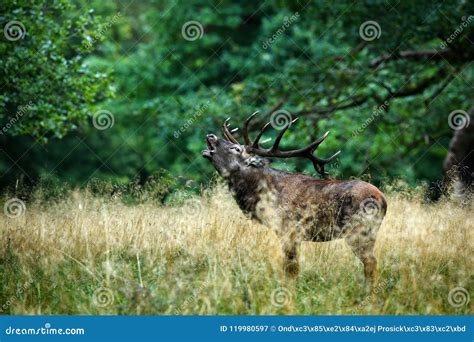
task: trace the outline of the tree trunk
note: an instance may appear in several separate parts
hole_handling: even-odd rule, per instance
[[[456,116],[450,117],[450,123],[451,127],[456,127],[449,146],[449,152],[444,162],[443,169],[444,178],[443,183],[444,193],[452,197],[463,200],[469,200],[473,190],[474,166],[474,105],[466,115],[459,114],[457,121]]]

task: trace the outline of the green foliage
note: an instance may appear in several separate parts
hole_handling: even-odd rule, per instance
[[[3,4],[3,13],[0,17],[3,26],[16,20],[23,26],[16,33],[24,37],[12,41],[3,36],[0,46],[1,59],[0,64],[0,77],[4,83],[0,100],[0,121],[4,127],[8,122],[14,121],[10,129],[4,133],[10,136],[21,135],[30,136],[44,143],[49,137],[62,138],[68,131],[75,130],[90,114],[94,103],[105,98],[109,92],[107,75],[97,67],[84,63],[87,53],[83,46],[86,36],[86,28],[94,23],[90,17],[74,12],[78,9],[68,1],[58,0],[56,1],[8,1]]]
[[[87,183],[86,187],[90,193],[99,198],[114,199],[118,199],[125,203],[134,204],[150,202],[163,204],[170,193],[180,187],[179,186],[175,178],[170,175],[166,170],[162,170],[155,173],[142,182],[140,179],[134,179],[130,182],[126,184],[115,183],[109,180],[102,180],[97,178],[93,178]]]
[[[241,125],[245,117],[256,110],[265,113],[281,101],[281,108],[302,119],[284,137],[284,147],[299,147],[330,129],[332,135],[318,150],[318,155],[327,156],[340,149],[342,153],[337,165],[331,168],[331,175],[341,179],[370,173],[373,181],[378,182],[387,177],[402,177],[412,183],[421,179],[433,181],[441,177],[441,166],[452,132],[448,125],[448,114],[457,109],[467,110],[470,100],[469,85],[473,80],[471,61],[473,54],[472,25],[468,25],[444,48],[440,47],[474,10],[472,2],[458,1],[439,3],[431,1],[405,2],[393,1],[336,2],[310,2],[306,4],[290,1],[269,2],[239,1],[134,2],[130,3],[93,1],[89,3],[62,1],[28,3],[8,0],[2,22],[19,19],[28,31],[23,39],[13,42],[3,40],[0,48],[3,56],[0,70],[6,89],[0,97],[3,110],[0,114],[2,124],[31,99],[31,108],[6,134],[23,136],[5,143],[8,154],[0,159],[0,171],[5,174],[3,182],[15,180],[23,173],[30,182],[41,174],[54,172],[61,178],[80,185],[95,177],[108,179],[115,183],[125,184],[139,178],[141,184],[157,170],[165,169],[175,176],[200,182],[210,180],[213,170],[200,155],[205,134],[218,131],[224,119],[231,115],[233,127]],[[390,60],[373,69],[370,64],[385,53],[425,50],[456,51],[456,57]],[[114,125],[106,130],[97,130],[83,120],[99,109],[113,113]],[[382,30],[379,38],[366,42],[361,38],[359,27],[368,20],[376,21]],[[183,24],[196,20],[203,28],[202,37],[195,40],[183,39]],[[278,166],[313,173],[309,162],[292,161]],[[63,138],[49,141],[47,151],[28,140],[28,136]],[[113,71],[115,98],[109,98],[110,85],[105,73]],[[388,110],[376,110],[388,99]],[[259,124],[270,120],[262,115]],[[344,107],[354,101],[359,104]]]

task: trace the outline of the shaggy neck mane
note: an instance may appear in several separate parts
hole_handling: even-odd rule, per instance
[[[255,212],[257,203],[259,202],[261,193],[275,186],[274,176],[273,178],[272,175],[278,173],[278,171],[268,167],[256,167],[250,166],[248,167],[240,168],[237,170],[232,172],[227,180],[229,188],[234,196],[239,207],[246,213],[250,213],[252,217],[258,219]]]

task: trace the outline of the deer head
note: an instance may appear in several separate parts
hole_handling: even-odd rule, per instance
[[[258,112],[255,112],[245,121],[242,134],[246,144],[242,145],[232,135],[237,129],[230,131],[228,123],[230,118],[224,121],[223,128],[224,134],[227,140],[218,138],[215,134],[208,134],[206,137],[208,148],[202,152],[203,156],[211,161],[218,172],[225,178],[233,172],[249,167],[261,167],[266,164],[265,160],[257,157],[280,158],[285,158],[300,157],[308,159],[311,161],[315,169],[323,178],[328,174],[324,171],[324,166],[335,158],[341,152],[339,151],[332,156],[326,159],[322,159],[317,157],[313,154],[319,145],[325,140],[329,133],[328,131],[322,136],[307,146],[303,148],[295,150],[281,151],[279,146],[283,136],[286,131],[297,119],[290,122],[281,129],[271,148],[267,149],[261,148],[259,144],[261,137],[270,124],[269,122],[263,126],[254,141],[252,142],[248,135],[248,125]]]
[[[245,168],[250,166],[254,158],[250,155],[242,145],[218,138],[215,134],[208,134],[206,137],[208,148],[202,152],[203,156],[211,161],[213,165],[220,175],[226,178],[232,173],[240,171]]]

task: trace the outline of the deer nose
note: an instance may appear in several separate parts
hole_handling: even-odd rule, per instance
[[[217,140],[217,136],[213,134],[207,134],[207,136],[206,137],[209,142],[216,142]]]

